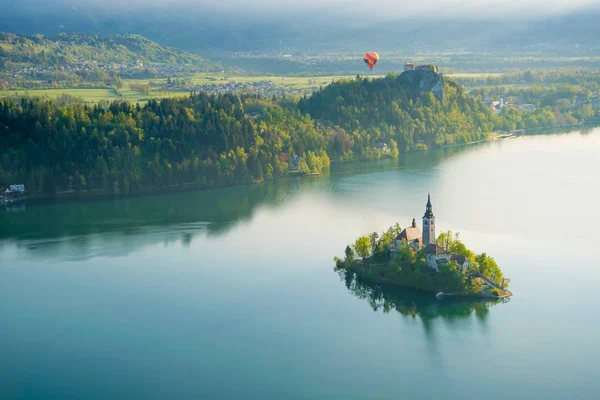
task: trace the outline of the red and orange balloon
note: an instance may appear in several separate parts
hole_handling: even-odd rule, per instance
[[[375,52],[369,52],[364,55],[364,61],[371,70],[377,63],[379,59],[379,55]]]

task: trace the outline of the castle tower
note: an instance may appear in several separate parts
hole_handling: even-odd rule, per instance
[[[428,201],[426,207],[426,211],[423,217],[423,228],[422,233],[423,241],[423,245],[426,246],[429,244],[434,243],[436,238],[435,231],[435,219],[434,215],[432,211],[432,206],[429,193],[428,196]]]

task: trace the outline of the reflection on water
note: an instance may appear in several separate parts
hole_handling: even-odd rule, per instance
[[[395,310],[404,317],[419,318],[428,333],[432,328],[431,321],[438,318],[449,321],[462,319],[474,316],[483,323],[489,312],[490,308],[502,302],[508,302],[509,299],[492,301],[480,299],[458,299],[446,298],[439,300],[435,298],[435,294],[408,289],[399,288],[389,285],[384,285],[372,283],[359,278],[354,273],[346,271],[338,271],[339,275],[350,292],[358,298],[367,301],[375,312],[380,310],[384,313],[389,313]]]
[[[23,212],[26,210],[26,206],[24,202],[18,202],[20,203],[12,204],[6,204],[6,212],[9,213],[18,213]]]
[[[476,148],[472,146],[463,148],[450,148],[433,151],[407,154],[397,159],[386,159],[374,161],[346,163],[333,166],[331,174],[308,178],[292,178],[252,185],[140,197],[60,202],[56,203],[43,202],[11,208],[11,212],[0,212],[0,246],[10,243],[36,257],[52,257],[53,252],[61,247],[69,251],[69,259],[82,259],[99,255],[119,256],[127,254],[141,246],[155,243],[179,241],[185,246],[189,246],[195,235],[200,233],[212,236],[224,234],[240,223],[251,219],[258,209],[278,207],[293,199],[300,193],[316,192],[337,197],[348,196],[347,189],[337,184],[344,176],[405,168],[414,170],[429,168],[455,155]]]
[[[146,227],[160,227],[201,222],[209,224],[209,231],[216,234],[225,229],[229,222],[243,220],[251,217],[255,209],[263,203],[277,204],[284,200],[286,195],[299,189],[300,182],[296,179],[268,183],[268,184],[155,196],[59,203],[53,204],[47,203],[30,206],[25,212],[15,216],[7,213],[0,214],[0,239],[12,238],[18,240],[44,239],[111,232],[127,232],[134,233]]]

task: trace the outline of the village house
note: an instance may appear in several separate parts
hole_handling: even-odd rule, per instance
[[[25,191],[25,186],[22,184],[16,184],[14,185],[9,185],[9,189],[11,192],[15,192],[24,193]]]
[[[301,157],[297,156],[298,155],[293,155],[291,160],[290,169],[290,170],[295,171],[299,170],[299,166],[301,161]]]
[[[376,145],[376,149],[385,155],[389,154],[389,147],[386,143],[382,142],[378,142]]]
[[[451,254],[445,249],[435,243],[435,217],[432,210],[432,206],[429,194],[426,206],[426,211],[423,217],[423,231],[419,230],[414,217],[410,227],[403,230],[395,239],[389,248],[390,256],[394,258],[405,241],[415,252],[423,249],[425,254],[425,259],[427,266],[439,272],[439,264],[454,261],[463,269],[470,267],[470,260],[463,256],[459,255]]]

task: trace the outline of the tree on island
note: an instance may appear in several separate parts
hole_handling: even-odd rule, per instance
[[[372,232],[369,236],[369,241],[372,254],[373,252],[374,254],[377,250],[378,246],[378,242],[379,236],[377,232]]]
[[[354,247],[354,249],[356,253],[360,258],[364,260],[364,259],[368,258],[371,252],[371,245],[369,237],[365,236],[360,236],[356,241]]]
[[[485,252],[475,257],[476,264],[475,265],[479,272],[498,285],[498,286],[503,287],[509,283],[504,280],[503,274],[502,272],[493,258],[488,256]]]
[[[354,251],[350,245],[348,245],[345,250],[345,261],[350,263],[354,262],[355,258],[355,256]]]
[[[449,253],[463,256],[471,260],[471,261],[475,261],[475,254],[466,247],[459,239],[459,233],[454,233],[450,230],[440,233],[440,234],[436,240],[436,244],[444,249]]]

